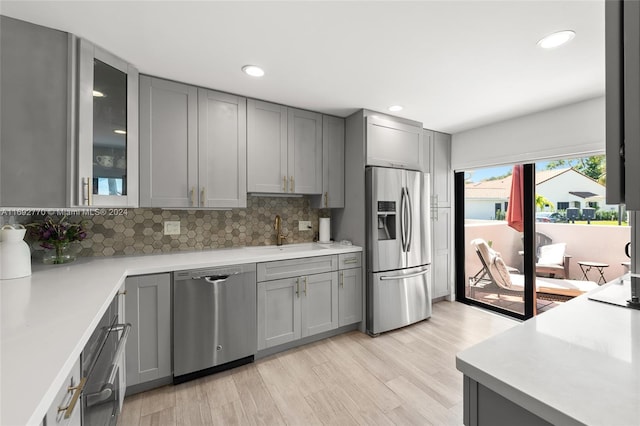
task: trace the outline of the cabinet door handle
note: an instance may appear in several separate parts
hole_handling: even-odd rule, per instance
[[[85,205],[90,206],[91,204],[91,188],[90,186],[91,178],[89,177],[85,178],[82,178],[82,182],[83,194],[82,193],[83,200],[82,202],[84,206]]]
[[[328,192],[325,192],[324,197],[324,201],[325,207],[328,207]]]
[[[296,295],[299,299],[299,289],[300,283],[300,279],[298,276],[296,284]]]
[[[200,204],[203,208],[205,205],[205,187],[202,187],[201,190],[201,195]]]
[[[68,420],[71,416],[85,385],[87,378],[83,377],[80,382],[77,386],[70,386],[67,388],[67,392],[74,392],[69,404],[64,407],[58,407],[58,413],[64,412],[64,418]]]
[[[343,263],[346,264],[352,264],[357,263],[358,258],[356,257],[351,258],[345,259]]]
[[[343,289],[344,287],[344,273],[342,270],[340,273],[340,285]]]
[[[283,186],[282,188],[283,192],[287,192],[287,177],[285,176],[283,176]]]
[[[195,204],[195,188],[193,185],[191,188],[189,198],[190,196],[190,205],[193,207]]]
[[[290,192],[295,192],[295,185],[294,176],[290,176]]]

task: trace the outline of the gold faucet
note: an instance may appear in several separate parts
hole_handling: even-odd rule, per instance
[[[287,237],[286,236],[282,234],[282,221],[280,216],[276,214],[275,219],[274,228],[276,232],[276,245],[279,246],[283,244],[283,239],[284,241]]]

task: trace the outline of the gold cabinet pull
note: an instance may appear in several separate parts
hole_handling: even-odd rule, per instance
[[[69,386],[67,389],[68,392],[74,392],[69,404],[65,407],[58,407],[58,413],[64,412],[64,418],[69,419],[81,394],[86,382],[87,378],[83,377],[77,386]]]
[[[299,289],[300,283],[300,279],[298,276],[296,286],[296,295],[299,299]]]
[[[328,192],[325,192],[324,195],[324,201],[325,207],[328,207]]]
[[[123,296],[127,294],[127,290],[124,290],[117,293],[118,296]]]
[[[340,285],[343,289],[344,287],[344,273],[342,270],[340,273]]]
[[[306,297],[307,294],[307,278],[305,275],[304,280],[304,293]]]
[[[346,264],[352,264],[357,263],[358,259],[357,257],[353,257],[351,258],[345,259],[343,263]]]
[[[201,189],[200,204],[203,208],[205,205],[205,187],[203,187]]]
[[[82,195],[83,199],[82,203],[85,205],[90,206],[92,205],[92,196],[91,177],[90,176],[82,179],[83,194]]]
[[[295,190],[294,180],[294,176],[290,176],[290,192],[294,192]]]
[[[191,188],[189,198],[190,196],[190,205],[193,206],[195,205],[195,188],[193,185]]]
[[[282,187],[283,192],[287,192],[287,177],[285,176],[283,176],[283,189]]]

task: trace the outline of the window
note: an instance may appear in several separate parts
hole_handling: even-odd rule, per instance
[[[569,202],[557,202],[557,210],[567,210],[565,209],[569,208]]]

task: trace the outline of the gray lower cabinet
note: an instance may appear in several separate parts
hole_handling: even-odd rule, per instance
[[[129,390],[133,386],[169,377],[172,373],[171,366],[171,281],[169,273],[129,277],[126,280],[126,319],[132,326],[126,348],[126,382]]]
[[[184,207],[229,208],[246,207],[247,143],[246,130],[246,98],[146,76],[140,76],[140,205],[144,207]]]
[[[264,349],[300,339],[301,335],[301,319],[299,297],[299,281],[296,277],[257,283],[257,324],[258,350]]]
[[[67,207],[67,195],[68,145],[71,137],[69,129],[69,115],[70,93],[68,79],[70,34],[4,16],[0,16],[0,105],[0,194],[0,207]]]
[[[362,254],[357,252],[355,253],[343,254],[339,255],[339,270],[338,311],[339,325],[340,327],[362,321],[362,305],[363,299],[362,284]]]
[[[451,208],[433,208],[432,227],[432,263],[433,267],[432,292],[432,297],[436,298],[450,295],[453,284],[453,268],[452,255],[453,257],[452,225]]]
[[[316,274],[302,277],[300,285],[301,323],[301,336],[304,337],[310,336],[334,329],[338,327],[338,273],[334,271],[321,274]]]
[[[81,415],[80,415],[82,400],[74,394],[81,393],[82,389],[79,385],[81,381],[80,358],[75,363],[71,371],[56,395],[52,404],[49,408],[42,424],[46,426],[81,426]]]

